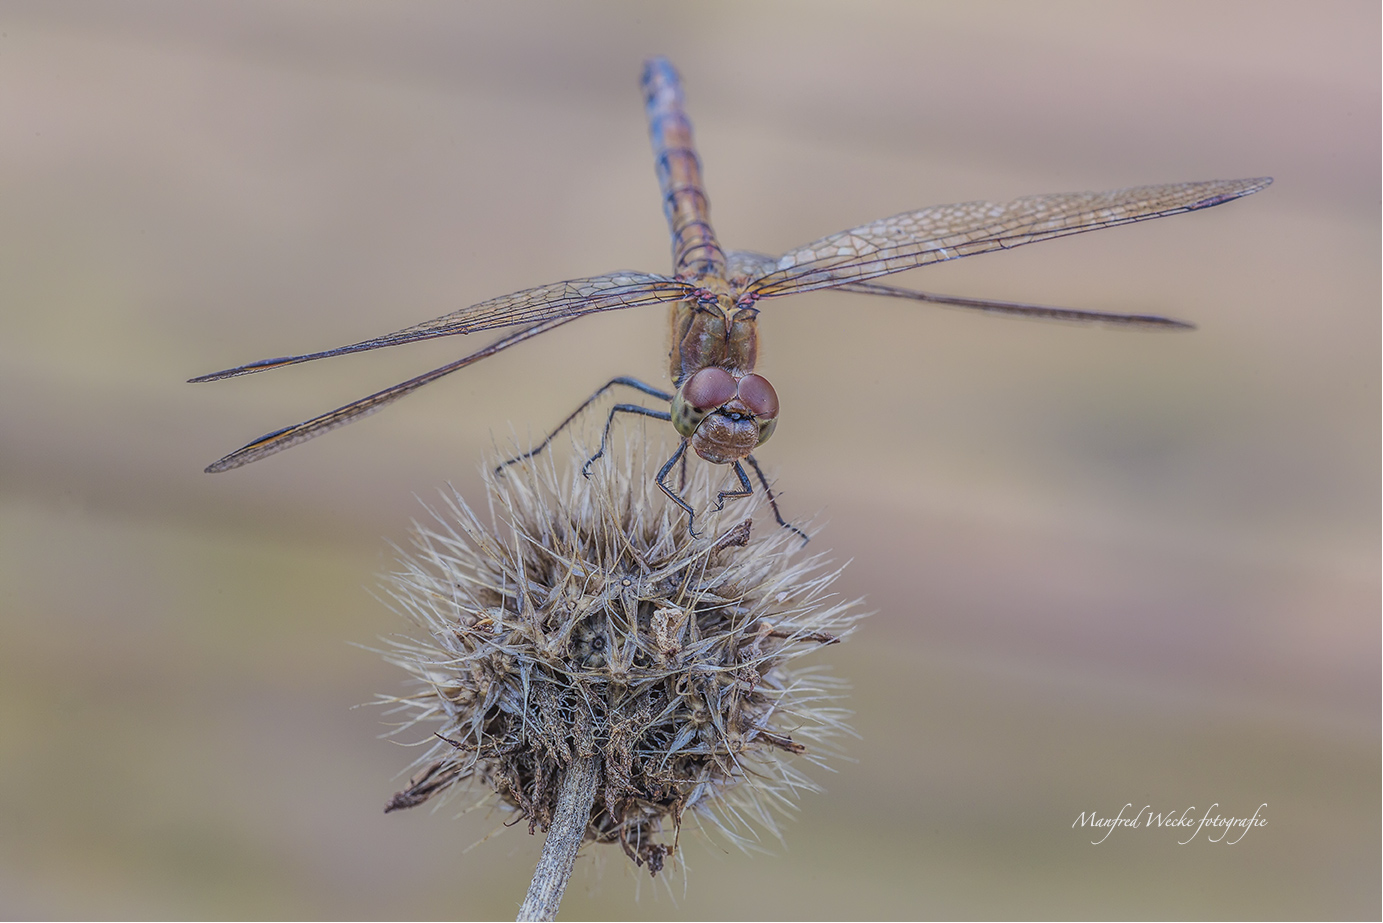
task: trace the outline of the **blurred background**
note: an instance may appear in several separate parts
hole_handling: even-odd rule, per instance
[[[1376,917],[1380,914],[1379,559],[1379,9],[1376,3],[334,3],[15,2],[0,12],[0,917],[513,917],[542,843],[495,815],[381,811],[413,754],[376,736],[387,728],[367,702],[403,678],[360,647],[403,626],[371,593],[420,506],[448,481],[479,501],[478,467],[495,445],[542,434],[612,374],[667,382],[662,309],[589,318],[460,373],[363,422],[242,470],[211,477],[202,466],[255,437],[442,364],[482,340],[443,340],[195,387],[184,379],[237,363],[346,344],[526,286],[623,268],[667,271],[670,259],[637,83],[644,56],[667,53],[682,70],[718,231],[726,246],[776,253],[848,226],[929,204],[1198,179],[1275,175],[1271,189],[1223,208],[928,268],[897,280],[929,291],[1186,317],[1200,330],[1166,334],[1044,324],[827,292],[764,304],[762,364],[785,406],[777,435],[762,451],[789,517],[827,522],[812,548],[852,562],[838,586],[878,611],[851,642],[820,655],[853,683],[858,741],[778,842],[752,857],[684,836],[685,871],[653,884],[620,855],[593,850],[577,864],[565,918]],[[1119,830],[1098,846],[1074,822],[1082,811],[1114,816],[1124,804],[1267,818],[1234,846],[1158,829]]]

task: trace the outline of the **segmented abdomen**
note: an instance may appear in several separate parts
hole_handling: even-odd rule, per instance
[[[674,274],[681,276],[724,275],[725,257],[709,222],[709,203],[702,184],[700,165],[693,139],[691,124],[685,112],[680,80],[670,62],[660,56],[646,62],[642,80],[656,167],[672,238]]]

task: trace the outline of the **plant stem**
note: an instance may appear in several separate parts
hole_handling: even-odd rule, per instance
[[[597,757],[577,755],[567,768],[544,846],[525,900],[517,916],[518,921],[549,921],[554,920],[570,876],[576,855],[590,819],[598,778]]]

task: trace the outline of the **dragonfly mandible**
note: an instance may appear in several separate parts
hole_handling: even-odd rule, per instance
[[[876,282],[883,276],[934,263],[1215,206],[1258,192],[1273,182],[1270,177],[1166,184],[1107,191],[1029,196],[1002,203],[981,201],[913,210],[824,237],[776,257],[722,249],[710,224],[708,199],[677,72],[665,57],[647,60],[642,79],[655,164],[672,239],[672,275],[625,271],[548,284],[488,300],[386,335],[326,351],[259,361],[191,379],[195,382],[212,381],[308,361],[428,339],[508,327],[522,328],[446,365],[293,426],[268,433],[205,468],[209,474],[225,471],[266,457],[368,415],[446,375],[588,314],[659,304],[672,306],[671,393],[628,377],[615,378],[602,387],[522,460],[541,450],[588,405],[613,386],[627,386],[669,403],[668,411],[631,404],[616,404],[607,419],[600,450],[583,469],[601,455],[616,414],[632,413],[672,422],[681,441],[659,472],[656,484],[695,521],[695,510],[666,482],[671,469],[690,449],[704,460],[733,467],[740,489],[720,492],[717,505],[754,492],[742,462],[752,466],[781,525],[799,531],[784,521],[753,452],[774,433],[780,405],[772,385],[755,371],[759,303],[786,295],[824,289],[908,299],[987,312],[1048,319],[1142,327],[1189,328],[1191,324],[1160,316],[1082,310],[931,294]]]

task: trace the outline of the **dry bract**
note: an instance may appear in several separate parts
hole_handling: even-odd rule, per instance
[[[641,463],[628,454],[622,463],[596,465],[589,480],[540,461],[487,476],[490,510],[483,519],[452,491],[427,525],[415,525],[413,544],[388,582],[388,593],[422,633],[391,641],[387,657],[416,676],[416,692],[382,699],[406,719],[395,733],[419,726],[435,733],[408,787],[394,796],[387,810],[412,807],[450,789],[489,790],[528,819],[530,831],[549,826],[563,772],[575,756],[597,755],[600,778],[585,839],[619,844],[630,858],[656,874],[672,851],[683,819],[701,817],[741,846],[764,830],[776,835],[775,814],[793,809],[798,792],[816,789],[799,765],[822,760],[845,728],[841,684],[818,668],[793,664],[795,659],[843,637],[861,615],[857,602],[843,602],[828,591],[838,571],[800,549],[801,538],[769,521],[750,526],[757,500],[731,501],[720,517],[698,518],[706,537],[692,539],[683,513],[664,498]],[[714,507],[716,467],[696,465],[685,493],[699,511]]]

